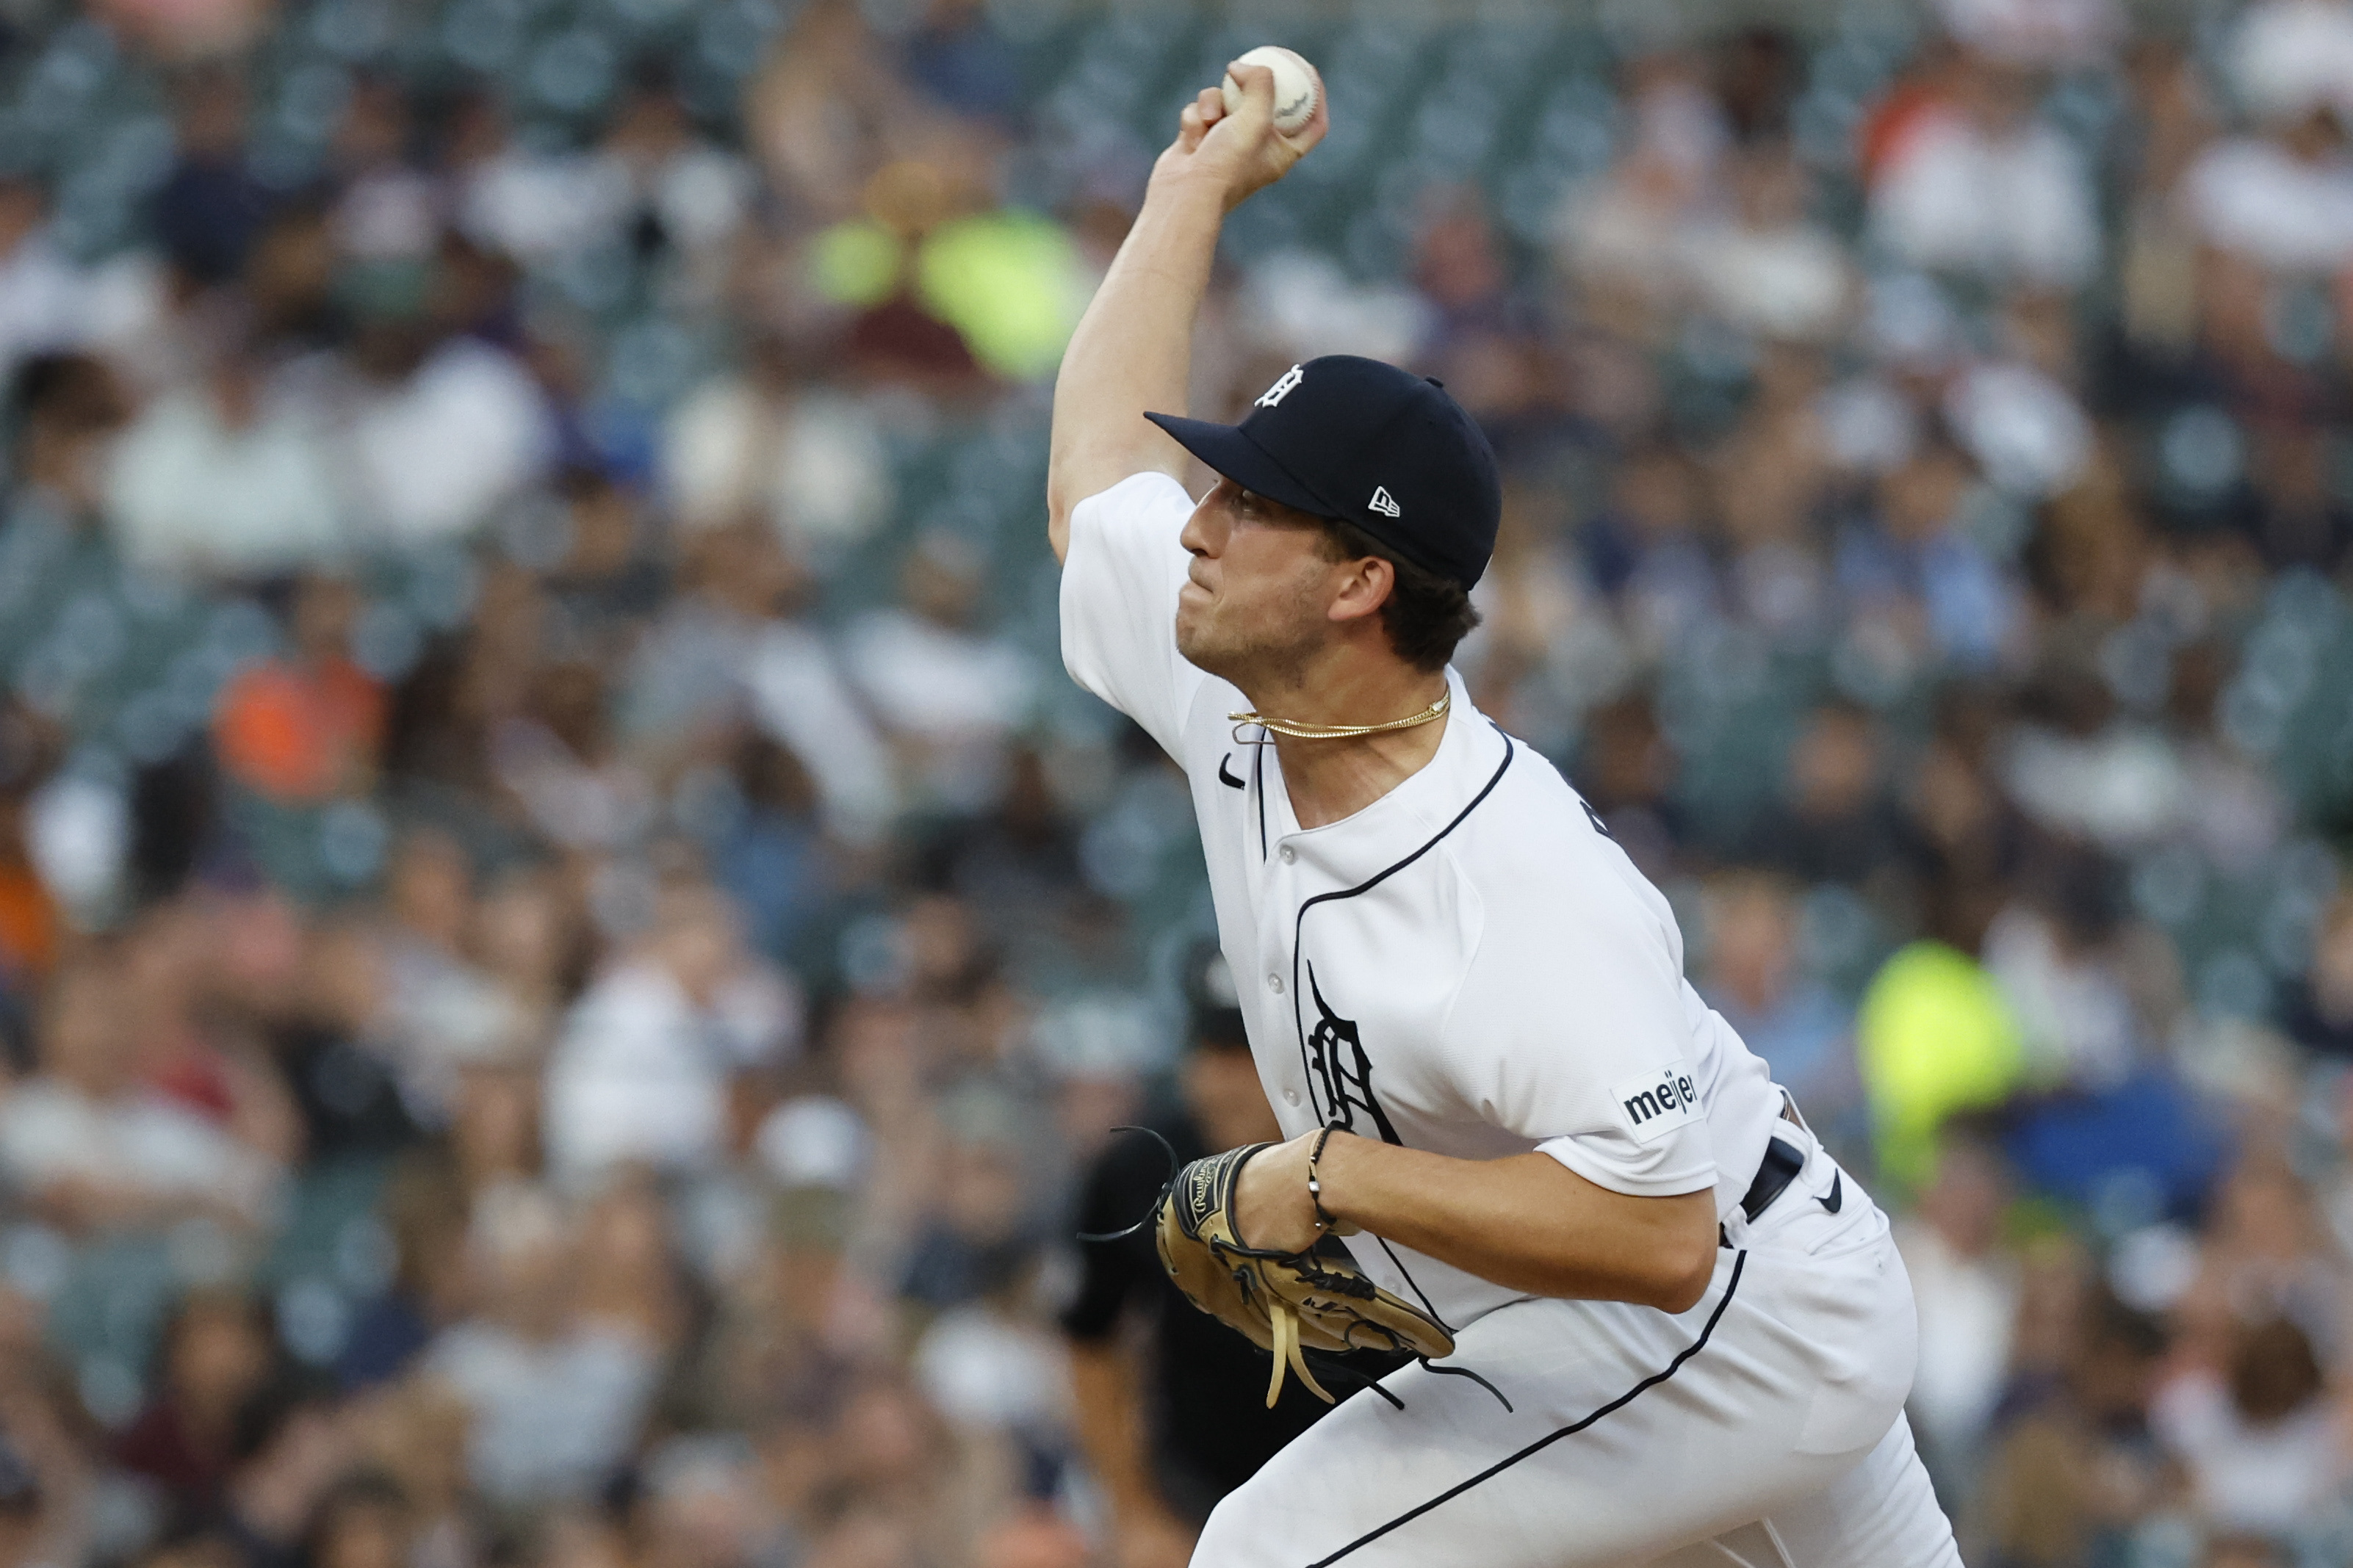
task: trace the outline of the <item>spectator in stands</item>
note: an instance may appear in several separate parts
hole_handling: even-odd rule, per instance
[[[412,1559],[414,1524],[409,1499],[396,1480],[382,1472],[361,1469],[343,1478],[318,1501],[303,1544],[302,1562],[316,1568],[397,1568]]]
[[[459,1318],[467,1300],[466,1247],[469,1193],[450,1170],[436,1163],[414,1157],[392,1176],[382,1207],[394,1254],[392,1277],[383,1293],[359,1306],[337,1365],[338,1379],[348,1388],[379,1385],[403,1372],[442,1330]]]
[[[220,323],[210,363],[193,384],[162,394],[128,427],[115,456],[110,499],[113,524],[123,555],[146,569],[191,576],[267,577],[331,562],[345,546],[343,506],[315,411],[290,401],[269,386],[269,367],[234,321]]]
[[[2328,905],[2316,934],[2310,968],[2288,1004],[2287,1023],[2295,1039],[2309,1049],[2334,1058],[2353,1057],[2353,899],[2341,895]]]
[[[1708,1002],[1771,1067],[1775,1080],[1789,1090],[1812,1125],[1827,1134],[1839,1132],[1861,1103],[1860,1085],[1854,1075],[1851,1010],[1800,966],[1800,917],[1788,879],[1771,873],[1735,870],[1710,879],[1704,897],[1703,964],[1696,983]]]
[[[113,1448],[121,1465],[161,1486],[175,1508],[196,1511],[209,1506],[227,1477],[238,1422],[250,1401],[284,1372],[266,1307],[248,1296],[218,1290],[192,1292],[175,1306],[160,1339],[160,1392],[117,1438]]]
[[[318,402],[336,422],[338,468],[344,473],[364,536],[399,549],[461,537],[483,524],[492,508],[547,472],[554,458],[554,430],[544,394],[511,353],[478,339],[449,334],[434,317],[436,258],[347,265],[342,278],[355,325],[347,353],[307,367],[297,395]]]
[[[132,412],[119,377],[104,361],[77,353],[36,355],[21,363],[10,388],[10,414],[13,425],[10,472],[15,490],[11,512],[37,511],[47,526],[11,531],[19,552],[40,549],[54,555],[61,545],[45,541],[37,545],[31,535],[61,528],[88,528],[101,512],[111,446]],[[38,570],[48,562],[24,561],[21,574],[12,574],[16,597],[37,590]]]
[[[2159,1327],[2105,1295],[2056,1292],[2053,1326],[2065,1346],[2054,1368],[2022,1367],[2009,1424],[1988,1464],[1985,1530],[1994,1562],[2052,1567],[2126,1552],[2137,1521],[2152,1510],[2167,1482],[2162,1456],[2149,1436],[2149,1400],[2165,1342]]]
[[[0,385],[12,380],[21,363],[37,353],[64,352],[83,346],[100,323],[97,280],[59,247],[50,219],[48,195],[39,182],[22,170],[0,171]]]
[[[1836,700],[1814,709],[1797,734],[1787,760],[1781,797],[1746,835],[1744,858],[1779,868],[1806,884],[1833,883],[1859,890],[1893,891],[1883,886],[1899,853],[1905,828],[1885,787],[1883,743],[1873,714],[1860,704]]]
[[[2081,154],[2060,130],[2036,115],[2037,81],[2025,68],[1988,56],[1965,53],[1946,75],[1935,98],[1879,151],[1870,195],[1876,230],[1895,253],[1915,266],[2046,288],[2074,289],[2088,281],[2101,257],[2095,195]]]
[[[2343,1415],[2323,1398],[2324,1378],[2311,1342],[2292,1320],[2274,1318],[2242,1327],[2221,1377],[2202,1369],[2179,1374],[2160,1393],[2151,1415],[2163,1442],[2189,1468],[2197,1507],[2221,1531],[2279,1542],[2289,1536],[2339,1489],[2345,1476]]]
[[[612,236],[652,256],[677,258],[696,287],[713,289],[720,279],[712,272],[748,213],[753,182],[751,173],[735,155],[702,136],[663,69],[642,67],[605,132],[588,174],[604,203]]]
[[[290,1164],[301,1156],[298,1114],[273,1065],[242,1027],[227,981],[237,943],[256,923],[273,921],[276,911],[268,901],[237,902],[196,895],[153,904],[121,942],[122,978],[133,995],[121,1008],[137,1042],[136,1072],[144,1089],[205,1118],[273,1163]]]
[[[1857,302],[1857,280],[1844,247],[1809,216],[1809,176],[1803,164],[1785,142],[1767,141],[1745,148],[1732,159],[1733,209],[1726,219],[1695,226],[1689,245],[1689,263],[1698,300],[1729,324],[1767,339],[1822,342],[1835,337]]]
[[[272,196],[248,165],[248,94],[241,76],[233,66],[215,65],[197,68],[183,85],[178,109],[176,162],[153,198],[157,238],[180,274],[199,287],[224,283],[237,275],[252,242],[269,216]]]
[[[472,1414],[469,1449],[473,1480],[491,1499],[507,1504],[591,1496],[626,1454],[654,1390],[659,1349],[631,1329],[586,1315],[577,1300],[573,1269],[580,1241],[576,1219],[543,1190],[519,1185],[496,1193],[477,1206],[469,1244],[480,1303],[477,1314],[445,1330],[427,1353],[424,1367],[456,1391]]]
[[[872,612],[849,628],[844,649],[851,677],[902,752],[902,762],[927,796],[965,812],[985,805],[1003,787],[1004,742],[1029,709],[1035,685],[1027,662],[1010,645],[978,629],[976,622],[985,581],[983,564],[966,541],[943,532],[928,535],[908,559],[901,584],[903,607]]]
[[[290,1373],[256,1390],[239,1412],[232,1445],[233,1466],[213,1514],[216,1527],[232,1544],[238,1559],[266,1568],[294,1568],[302,1562],[303,1537],[315,1508],[355,1454],[356,1426],[321,1387]]]
[[[1980,1142],[1957,1135],[1947,1139],[1931,1182],[1897,1234],[1907,1270],[1912,1274],[1922,1324],[1920,1362],[1908,1409],[1941,1496],[1958,1498],[1975,1494],[1986,1446],[2007,1383],[2020,1293],[2019,1265],[2000,1234],[2012,1184],[1996,1152]]]
[[[350,656],[351,634],[362,604],[354,584],[337,575],[313,572],[301,580],[292,597],[287,655],[249,668],[224,694],[215,725],[223,766],[234,781],[265,798],[288,805],[315,805],[366,790],[372,781],[385,721],[383,689]]]
[[[868,410],[840,383],[839,368],[813,331],[776,326],[758,332],[741,371],[709,382],[685,397],[665,427],[662,475],[681,525],[690,529],[713,527],[753,516],[764,517],[797,551],[838,549],[863,539],[883,521],[892,497],[882,442]]]
[[[551,1167],[568,1182],[586,1181],[624,1162],[643,1162],[666,1171],[691,1172],[708,1167],[725,1153],[729,1084],[740,1072],[781,1062],[798,1044],[800,998],[781,974],[744,952],[740,922],[723,897],[703,883],[683,881],[659,890],[649,925],[628,956],[590,985],[567,1020],[547,1068],[544,1125]]]
[[[56,759],[46,754],[53,745],[31,713],[18,704],[0,710],[0,991],[20,1004],[29,986],[50,969],[58,953],[62,924],[56,902],[33,860],[28,835],[30,801]]]
[[[49,986],[37,1033],[40,1070],[0,1103],[0,1162],[45,1218],[76,1235],[160,1231],[185,1218],[208,1218],[241,1231],[269,1220],[283,1173],[259,1151],[240,1143],[205,1117],[141,1087],[135,1077],[137,1044],[118,1005],[122,969],[110,954],[87,956],[61,970]]]
[[[2019,610],[2016,587],[1962,526],[1962,510],[1976,476],[1969,458],[1951,441],[1926,441],[1881,480],[1872,511],[1845,531],[1840,542],[1836,573],[1857,618],[1876,622],[1909,648],[1913,660],[1932,654],[1938,663],[1966,673],[1982,670],[1998,659],[2015,629]]]
[[[424,261],[438,248],[444,201],[435,180],[411,160],[416,134],[406,89],[396,79],[368,73],[353,83],[331,142],[333,206],[328,221],[335,249],[345,261],[363,265]]]
[[[639,760],[617,742],[605,672],[586,658],[544,663],[531,671],[531,689],[521,711],[504,719],[491,734],[490,761],[497,780],[526,813],[535,831],[551,843],[590,854],[640,846],[655,824],[652,784]]]

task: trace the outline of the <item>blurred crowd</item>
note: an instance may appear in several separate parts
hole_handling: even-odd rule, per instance
[[[1484,710],[1561,763],[1684,921],[1695,979],[1899,1222],[1922,1312],[1914,1420],[1971,1563],[1986,1568],[2320,1568],[2353,1554],[2353,4],[2272,0],[2161,19],[2100,0],[1851,6],[1796,32],[1621,7],[1329,7],[1293,19],[1029,0],[112,0],[0,5],[0,1554],[59,1568],[1148,1568],[1182,1546],[1124,1532],[1082,1441],[1068,1342],[1079,1178],[1116,1125],[1172,1093],[1208,900],[1183,781],[1060,672],[1041,495],[1050,372],[1185,96],[1271,33],[1324,67],[1335,131],[1289,180],[1235,215],[1197,353],[1196,412],[1228,413],[1297,358],[1366,352],[1437,374],[1485,425],[1508,474],[1506,527],[1463,667]]]

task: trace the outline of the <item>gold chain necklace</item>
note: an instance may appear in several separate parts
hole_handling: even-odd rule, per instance
[[[1254,711],[1229,712],[1229,720],[1238,725],[1254,725],[1273,733],[1302,740],[1346,739],[1407,729],[1430,723],[1446,715],[1451,693],[1445,693],[1422,710],[1400,719],[1369,725],[1318,725],[1268,719]]]

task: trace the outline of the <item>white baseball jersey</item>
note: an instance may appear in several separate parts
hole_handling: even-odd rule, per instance
[[[1293,815],[1275,749],[1229,719],[1248,700],[1177,655],[1171,626],[1188,558],[1177,538],[1193,503],[1172,478],[1139,474],[1074,509],[1061,599],[1064,660],[1074,679],[1140,723],[1187,771],[1198,816],[1223,947],[1236,978],[1261,1078],[1287,1137],[1329,1122],[1386,1142],[1478,1160],[1541,1150],[1594,1183],[1628,1194],[1674,1195],[1714,1186],[1720,1215],[1731,1213],[1753,1179],[1783,1101],[1765,1066],[1683,978],[1683,942],[1672,911],[1550,763],[1480,716],[1451,670],[1450,715],[1435,757],[1386,796],[1343,821],[1303,831]],[[1394,1244],[1360,1237],[1350,1247],[1377,1280],[1457,1328],[1519,1294]]]
[[[1551,764],[1481,717],[1451,670],[1451,710],[1434,758],[1379,800],[1343,821],[1303,831],[1291,811],[1275,750],[1229,719],[1248,701],[1177,655],[1172,625],[1188,560],[1178,537],[1193,504],[1172,479],[1144,473],[1074,509],[1060,603],[1065,660],[1075,679],[1137,721],[1187,771],[1198,815],[1225,952],[1235,974],[1261,1081],[1287,1136],[1331,1122],[1389,1142],[1474,1160],[1541,1150],[1599,1185],[1661,1196],[1713,1188],[1726,1239],[1706,1294],[1683,1315],[1620,1302],[1532,1299],[1368,1234],[1347,1243],[1366,1272],[1456,1331],[1451,1365],[1409,1366],[1343,1404],[1217,1507],[1196,1552],[1202,1568],[1960,1568],[1902,1413],[1917,1343],[1910,1288],[1883,1216],[1802,1127],[1779,1120],[1784,1101],[1762,1064],[1682,978],[1683,942],[1671,911]],[[1753,1225],[1739,1205],[1773,1137],[1798,1152],[1798,1176]]]

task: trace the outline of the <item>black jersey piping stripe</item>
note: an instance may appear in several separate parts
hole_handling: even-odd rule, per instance
[[[1423,857],[1464,822],[1494,791],[1514,762],[1517,751],[1511,736],[1489,721],[1504,742],[1505,753],[1493,775],[1459,814],[1412,853],[1354,887],[1316,895],[1301,903],[1295,916],[1291,993],[1303,1068],[1312,1105],[1316,1093],[1315,1079],[1300,1008],[1299,978],[1304,918],[1309,910],[1321,903],[1356,897],[1368,891]],[[1410,1289],[1437,1319],[1437,1313],[1427,1294],[1384,1239],[1380,1245]],[[1332,1112],[1318,1108],[1318,1121],[1326,1121]]]
[[[1675,1356],[1667,1366],[1573,1424],[1552,1432],[1429,1500],[1392,1519],[1312,1564],[1307,1568],[1326,1568],[1380,1538],[1485,1482],[1563,1439],[1584,1431],[1650,1389],[1672,1378],[1682,1366],[1705,1347],[1738,1288],[1746,1256],[1745,1248],[1736,1253],[1733,1270],[1724,1293],[1696,1339]]]
[[[1265,793],[1263,784],[1263,764],[1265,748],[1262,742],[1253,752],[1252,785],[1256,799],[1256,810],[1262,862],[1268,858],[1269,849],[1265,814]]]
[[[1466,820],[1493,793],[1514,761],[1516,750],[1510,737],[1496,729],[1505,746],[1504,757],[1485,784],[1451,821],[1409,854],[1354,887],[1314,895],[1303,902],[1295,912],[1291,995],[1304,1079],[1313,1103],[1315,1091],[1314,1075],[1307,1047],[1307,1036],[1300,1010],[1299,982],[1301,940],[1305,914],[1321,903],[1361,896],[1419,859]],[[1318,1106],[1319,1121],[1328,1114]]]

